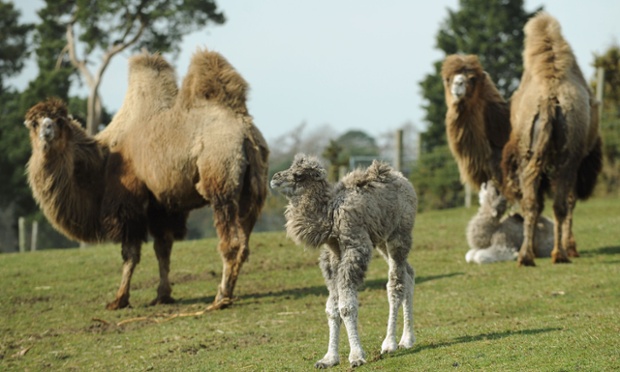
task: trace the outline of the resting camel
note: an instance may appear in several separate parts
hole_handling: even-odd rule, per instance
[[[466,262],[474,262],[479,264],[513,260],[517,259],[519,249],[523,241],[523,219],[521,215],[517,214],[504,215],[507,209],[507,200],[495,186],[493,182],[482,184],[479,193],[480,206],[477,214],[469,221],[466,231],[466,236],[470,249],[466,255]],[[538,245],[538,250],[534,252],[537,257],[549,257],[553,248],[553,222],[544,216],[540,216],[535,232]]]
[[[331,185],[327,182],[325,170],[317,157],[297,153],[290,168],[274,174],[270,184],[272,188],[280,191],[290,200],[285,212],[287,235],[297,243],[315,248],[322,247],[320,265],[329,293],[326,308],[329,331],[328,352],[314,365],[318,368],[326,368],[339,364],[339,336],[341,321],[345,325],[350,346],[349,361],[352,368],[366,363],[358,332],[358,306],[357,289],[362,284],[373,250],[375,246],[389,264],[387,289],[389,308],[387,335],[382,344],[381,353],[396,351],[398,347],[411,348],[415,341],[413,329],[413,307],[414,271],[406,260],[412,245],[412,234],[417,208],[417,197],[414,189],[409,181],[386,164],[374,161],[366,170],[358,169],[348,174],[336,185]],[[402,337],[397,345],[396,338],[397,317],[401,304],[403,309],[404,323]]]
[[[572,230],[573,212],[577,199],[586,199],[593,191],[601,165],[601,139],[598,128],[597,106],[567,41],[562,37],[560,24],[546,12],[540,12],[528,21],[524,28],[525,36],[523,57],[524,61],[524,70],[519,87],[511,99],[511,122],[513,130],[503,152],[504,194],[511,199],[520,201],[524,222],[524,239],[519,251],[518,265],[535,266],[534,253],[538,244],[535,233],[537,223],[543,207],[545,192],[552,194],[555,223],[554,232],[554,247],[551,254],[553,263],[569,263],[569,256],[578,256]]]
[[[446,120],[446,132],[449,146],[458,166],[462,183],[468,183],[478,189],[482,183],[493,181],[499,186],[502,182],[501,158],[502,150],[510,135],[510,121],[509,106],[499,92],[489,76],[483,69],[476,55],[450,55],[444,61],[441,72],[443,79],[447,109]]]
[[[242,265],[249,255],[248,243],[251,232],[264,203],[267,191],[268,147],[260,132],[254,125],[245,105],[247,83],[221,55],[204,50],[194,54],[187,75],[178,91],[174,69],[160,56],[146,53],[132,57],[129,63],[129,86],[122,106],[108,127],[95,137],[90,136],[68,115],[66,105],[58,99],[49,99],[34,106],[27,112],[25,124],[29,128],[32,152],[27,168],[29,182],[35,199],[50,222],[70,239],[87,242],[113,241],[121,243],[123,260],[122,279],[115,299],[107,305],[108,310],[129,307],[130,285],[133,272],[140,260],[141,247],[149,232],[154,239],[154,249],[158,260],[160,280],[154,304],[174,302],[169,277],[171,251],[174,240],[183,238],[186,232],[186,221],[190,210],[208,205],[213,207],[215,224],[219,238],[218,248],[223,262],[222,279],[211,308],[223,308],[232,302],[234,288]]]

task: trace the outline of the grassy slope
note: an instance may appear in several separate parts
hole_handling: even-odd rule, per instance
[[[296,247],[281,233],[263,233],[253,235],[251,260],[244,266],[236,292],[239,297],[232,308],[197,316],[177,317],[163,322],[137,321],[118,326],[114,323],[146,316],[165,321],[165,316],[200,312],[212,301],[220,275],[221,262],[213,239],[177,243],[173,252],[172,277],[177,305],[145,307],[154,296],[158,279],[155,259],[150,244],[145,246],[143,260],[136,271],[132,285],[132,309],[110,312],[103,308],[114,296],[120,277],[120,248],[109,244],[82,250],[44,251],[26,254],[0,255],[0,370],[199,370],[286,371],[309,370],[326,351],[328,336],[324,308],[327,292],[316,263],[318,252]],[[519,268],[512,262],[481,266],[466,264],[463,258],[467,248],[464,238],[465,225],[474,211],[463,209],[419,214],[415,230],[413,251],[409,259],[416,271],[415,320],[417,342],[414,348],[380,358],[379,352],[387,321],[386,264],[376,255],[371,264],[364,289],[360,290],[360,333],[369,363],[361,370],[540,370],[559,371],[620,369],[620,200],[598,199],[578,204],[575,220],[575,233],[582,256],[570,265],[552,265],[549,259],[537,259],[537,268]],[[348,342],[343,328],[341,340],[341,365],[333,370],[347,370]]]

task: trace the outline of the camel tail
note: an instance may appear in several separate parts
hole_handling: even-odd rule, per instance
[[[246,103],[247,93],[249,88],[247,83],[243,78],[225,58],[219,53],[206,50],[198,50],[193,56],[186,76],[183,83],[181,97],[185,106],[188,108],[196,106],[201,100],[213,101],[228,108],[237,113],[244,115],[248,114]]]
[[[545,12],[540,12],[529,20],[524,27],[525,36],[523,57],[525,69],[530,71],[533,76],[544,81],[548,81],[551,79],[562,79],[568,72],[576,62],[574,55],[570,46],[561,34],[561,26],[557,20]]]
[[[591,196],[596,184],[598,175],[602,168],[603,163],[602,161],[603,157],[602,150],[602,141],[600,137],[598,137],[593,147],[580,164],[578,169],[576,191],[578,198],[584,200]]]
[[[255,222],[259,215],[265,202],[268,192],[268,161],[269,151],[265,140],[262,135],[256,127],[251,126],[247,137],[244,142],[244,150],[248,163],[244,177],[243,188],[240,204],[240,214],[243,219],[251,219]]]

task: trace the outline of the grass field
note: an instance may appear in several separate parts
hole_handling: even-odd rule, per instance
[[[105,304],[112,300],[120,280],[121,260],[119,246],[103,245],[80,250],[51,250],[22,254],[0,254],[0,370],[127,371],[309,371],[327,350],[328,331],[324,308],[327,293],[317,264],[318,252],[293,245],[283,232],[253,234],[250,261],[244,266],[236,290],[237,299],[231,308],[200,314],[213,299],[220,276],[221,264],[214,239],[176,243],[172,257],[173,296],[178,300],[175,305],[145,306],[154,298],[158,279],[157,264],[150,244],[146,244],[132,283],[131,309],[104,311]],[[537,259],[535,268],[519,268],[514,261],[483,266],[465,264],[465,226],[475,209],[423,212],[418,217],[414,234],[414,247],[409,259],[416,272],[416,289],[414,298],[416,341],[415,347],[382,357],[379,352],[385,333],[388,309],[385,287],[387,266],[377,254],[373,257],[364,287],[360,291],[360,336],[369,362],[359,370],[446,371],[472,370],[493,371],[603,371],[620,369],[620,199],[594,199],[577,205],[574,230],[581,256],[568,265],[552,265],[549,259]],[[341,364],[332,370],[348,370],[348,342],[343,328],[340,349]]]

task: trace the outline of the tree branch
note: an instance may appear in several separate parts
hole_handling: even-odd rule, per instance
[[[67,24],[67,29],[66,34],[67,40],[67,44],[63,50],[67,49],[66,50],[72,65],[79,70],[84,77],[88,85],[92,88],[95,84],[95,82],[92,75],[88,69],[84,60],[80,60],[78,59],[75,47],[75,39],[73,31],[73,25],[75,21],[73,20]]]

